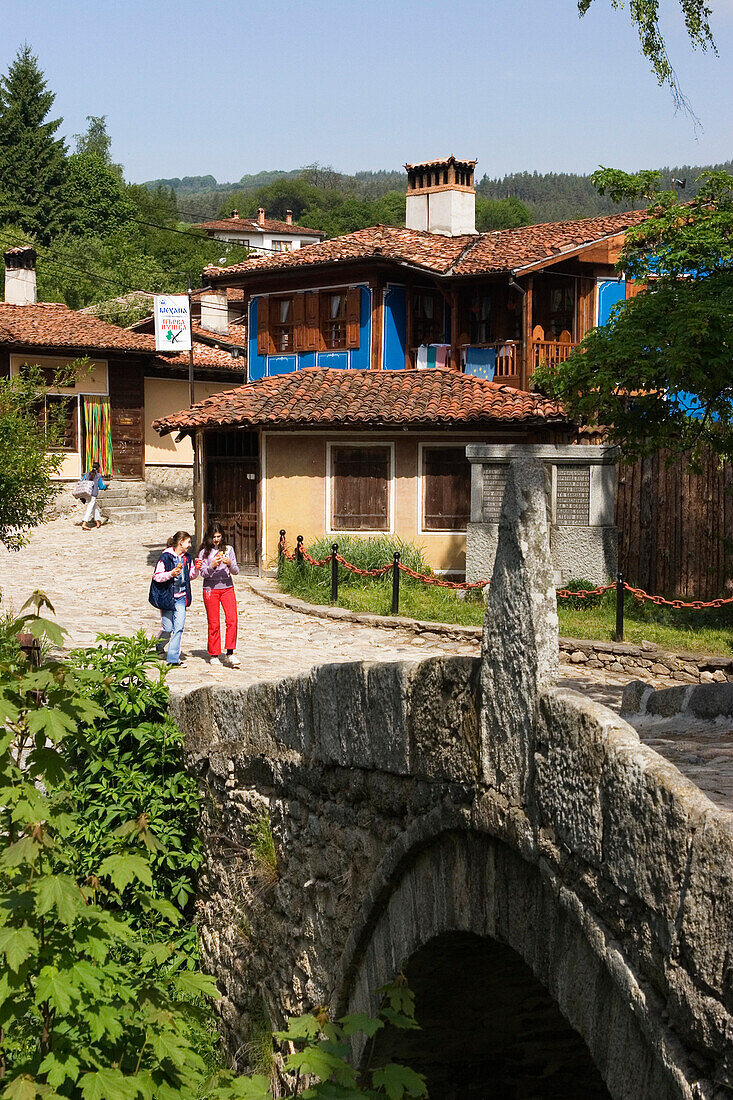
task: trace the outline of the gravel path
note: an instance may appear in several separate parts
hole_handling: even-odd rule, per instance
[[[174,530],[192,525],[184,509],[159,513],[158,521],[145,527],[110,523],[99,530],[84,533],[67,518],[54,519],[37,530],[26,548],[13,554],[0,545],[0,610],[18,611],[33,589],[42,589],[53,603],[58,621],[68,632],[66,646],[91,646],[100,632],[130,634],[141,628],[153,634],[159,630],[159,617],[147,601],[150,578],[161,548]],[[236,579],[239,620],[238,653],[243,665],[236,670],[206,663],[206,622],[199,583],[194,582],[194,601],[188,613],[182,649],[188,658],[184,666],[171,672],[169,682],[173,691],[185,691],[209,682],[242,686],[308,670],[316,665],[332,662],[410,660],[445,654],[478,654],[478,646],[474,642],[451,640],[435,635],[315,618],[266,603],[241,577]],[[733,731],[720,724],[640,720],[636,724],[641,737],[669,759],[720,804],[733,809]],[[576,666],[562,665],[561,676],[565,684],[617,710],[627,675],[586,669],[580,675]]]

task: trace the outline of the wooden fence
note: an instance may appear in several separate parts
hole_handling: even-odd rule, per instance
[[[720,462],[712,455],[707,458],[700,475],[686,472],[684,459],[676,458],[667,466],[665,451],[651,458],[639,460],[632,465],[619,465],[616,517],[619,534],[619,567],[629,582],[650,592],[670,597],[709,599],[733,592],[733,464]]]

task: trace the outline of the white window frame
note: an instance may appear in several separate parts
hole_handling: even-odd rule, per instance
[[[326,531],[328,535],[333,535],[335,539],[340,535],[356,535],[364,537],[381,534],[394,534],[395,500],[395,442],[376,440],[333,440],[326,443]],[[332,510],[334,494],[334,480],[332,456],[333,449],[347,446],[361,448],[371,448],[380,447],[389,450],[388,505],[388,526],[382,529],[356,530],[334,529],[332,525]]]
[[[428,441],[418,441],[418,468],[417,472],[418,480],[417,507],[418,507],[417,524],[418,534],[427,536],[448,534],[463,535],[467,534],[467,528],[463,530],[458,530],[451,528],[439,529],[431,528],[427,530],[424,526],[424,508],[425,484],[423,454],[424,450],[428,449],[466,447],[479,441],[473,439],[466,439],[465,442],[460,440],[451,442],[439,441],[434,442]],[[471,476],[470,463],[469,464],[469,485]]]

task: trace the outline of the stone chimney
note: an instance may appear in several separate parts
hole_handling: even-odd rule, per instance
[[[231,216],[233,220],[239,220],[239,213],[236,209],[232,211],[232,215]]]
[[[476,234],[475,221],[475,197],[474,178],[475,160],[458,160],[453,155],[449,157],[405,166],[408,176],[406,203],[406,228],[423,230],[447,236],[470,235]]]
[[[19,246],[8,249],[4,254],[5,272],[5,304],[22,305],[35,304],[37,300],[36,267],[37,254],[31,246]]]
[[[265,219],[265,209],[260,207],[257,213],[257,218],[259,225],[264,225]]]
[[[293,225],[293,215],[292,210],[286,210],[286,225]]]
[[[214,291],[201,295],[200,302],[201,311],[200,322],[202,329],[224,335],[228,335],[229,330],[228,315],[228,306],[226,289],[218,291]]]

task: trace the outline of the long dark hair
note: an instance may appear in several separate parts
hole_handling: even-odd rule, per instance
[[[225,545],[224,541],[225,533],[221,525],[217,523],[211,523],[207,529],[199,554],[205,553],[207,556],[214,549],[213,536],[217,533],[221,534],[222,540],[219,548],[223,550]]]
[[[173,548],[186,538],[191,538],[191,535],[186,531],[181,530],[174,533],[168,540],[166,544],[166,548]]]

